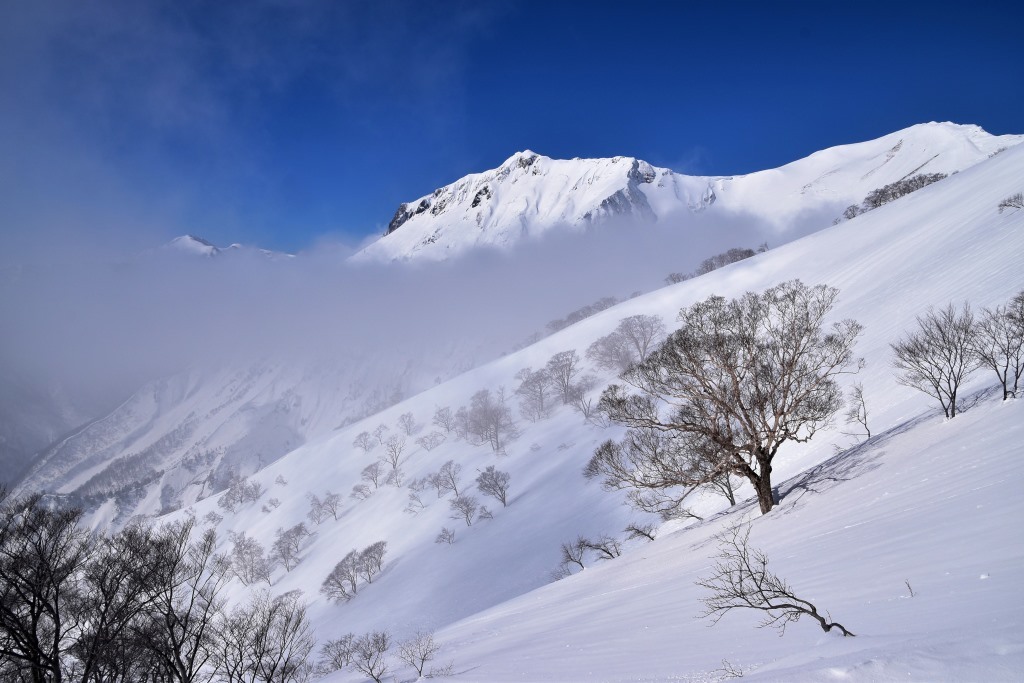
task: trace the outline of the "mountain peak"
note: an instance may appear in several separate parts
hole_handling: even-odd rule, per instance
[[[233,243],[226,247],[219,247],[204,238],[191,234],[186,234],[175,238],[164,245],[164,249],[175,250],[186,254],[195,255],[211,258],[231,253],[258,253],[271,259],[293,258],[292,254],[267,250],[238,243]]]
[[[929,121],[872,140],[829,148],[775,169],[735,176],[686,176],[633,157],[561,160],[542,156],[528,149],[513,154],[495,169],[469,175],[416,200],[399,205],[383,237],[354,256],[354,260],[406,261],[415,259],[446,260],[477,247],[506,247],[553,229],[583,227],[612,218],[644,223],[674,221],[689,214],[704,212],[741,214],[761,225],[765,238],[777,243],[826,226],[852,204],[859,204],[869,192],[917,173],[951,173],[966,169],[1005,148],[1024,142],[1024,135],[993,136],[976,125]]]

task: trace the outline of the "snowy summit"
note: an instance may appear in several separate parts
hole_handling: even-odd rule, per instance
[[[444,260],[481,246],[504,248],[559,228],[577,229],[602,222],[671,223],[706,210],[762,219],[775,230],[771,242],[792,238],[808,230],[794,224],[810,215],[838,217],[847,206],[859,203],[871,190],[917,174],[948,174],[969,168],[1001,149],[1021,143],[1023,135],[992,136],[977,126],[935,122],[913,126],[871,141],[829,148],[776,169],[736,176],[689,176],[633,158],[555,160],[528,150],[516,153],[496,169],[472,174],[420,198],[400,205],[382,238],[356,255],[355,260]]]

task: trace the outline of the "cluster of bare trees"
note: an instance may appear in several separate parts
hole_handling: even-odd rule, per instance
[[[329,516],[336,521],[341,510],[341,496],[328,490],[325,494],[323,498],[311,493],[307,495],[310,504],[310,508],[307,515],[311,522],[319,526]]]
[[[985,309],[977,317],[967,302],[958,307],[951,303],[940,309],[931,309],[917,317],[917,327],[891,346],[894,366],[900,373],[899,382],[928,394],[937,400],[948,419],[957,415],[960,387],[973,372],[983,367],[991,369],[996,375],[1002,389],[1003,400],[1016,397],[1024,371],[1024,291],[1020,291],[1007,304]]]
[[[324,674],[343,669],[351,669],[379,683],[391,672],[393,663],[389,657],[390,653],[414,669],[418,678],[435,678],[453,674],[453,663],[440,667],[427,667],[436,657],[441,648],[431,631],[420,631],[405,640],[394,643],[391,634],[386,631],[374,631],[357,636],[351,633],[329,641],[322,648],[322,666],[320,671]]]
[[[175,681],[306,681],[311,672],[309,657],[315,645],[300,596],[295,592],[276,597],[263,593],[233,610],[227,612],[222,592],[231,575],[231,561],[216,553],[216,534],[211,530],[196,535],[192,521],[160,527],[130,526],[115,535],[93,534],[79,527],[81,511],[51,508],[39,495],[5,501],[0,508],[0,681],[66,681],[127,683],[144,680]]]
[[[999,213],[1003,213],[1006,209],[1014,210],[1024,208],[1024,193],[1019,192],[1005,198],[999,202],[998,207]]]
[[[383,541],[377,541],[360,551],[353,549],[340,561],[336,565],[324,581],[321,587],[321,593],[333,600],[346,602],[352,599],[358,592],[359,585],[363,582],[372,583],[373,578],[383,570],[384,557],[387,551],[387,543]]]
[[[943,173],[935,173],[933,174],[919,174],[899,180],[872,191],[868,194],[860,205],[851,205],[844,210],[842,217],[835,220],[832,224],[837,224],[843,219],[848,220],[923,188],[948,176]]]
[[[595,341],[586,352],[587,358],[594,362],[600,368],[617,373],[622,372],[635,363],[644,361],[662,340],[665,335],[665,325],[661,317],[653,315],[634,315],[621,320],[613,332]]]
[[[688,273],[676,272],[670,273],[665,279],[666,284],[676,284],[708,273],[734,263],[754,256],[769,250],[766,242],[759,246],[756,251],[748,248],[731,248],[726,251],[704,259],[693,272]]]
[[[218,501],[218,506],[227,511],[233,513],[241,506],[248,503],[257,501],[264,494],[264,488],[257,482],[251,482],[244,478],[239,478],[234,480]]]
[[[494,393],[487,389],[479,390],[472,396],[468,407],[461,407],[453,414],[454,430],[457,435],[474,445],[488,444],[495,453],[504,454],[507,442],[517,437],[519,432],[508,404],[505,389],[501,387]]]
[[[592,540],[579,534],[574,540],[562,543],[560,547],[561,555],[561,561],[553,575],[555,579],[562,578],[571,574],[574,567],[578,567],[579,571],[585,569],[585,561],[588,561],[588,556],[593,556],[600,560],[609,560],[620,556],[622,550],[620,542],[612,536],[604,535]]]

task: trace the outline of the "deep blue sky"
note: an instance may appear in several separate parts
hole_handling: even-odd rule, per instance
[[[397,206],[471,172],[489,169],[525,147],[552,157],[631,155],[688,173],[733,174],[775,167],[824,147],[868,139],[929,119],[978,124],[993,133],[1024,133],[1024,13],[1016,3],[646,2],[285,2],[96,2],[4,3],[0,10],[0,206],[0,230],[10,236],[61,229],[100,240],[136,236],[141,243],[190,230],[220,244],[240,241],[293,252],[333,238],[354,244],[384,228]]]

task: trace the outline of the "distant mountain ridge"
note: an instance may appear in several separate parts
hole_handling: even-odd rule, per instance
[[[970,167],[1000,150],[1023,142],[1024,135],[993,136],[974,124],[932,123],[916,125],[871,141],[832,147],[778,168],[739,176],[689,176],[631,157],[558,160],[528,150],[514,154],[496,169],[470,174],[423,197],[399,206],[382,238],[359,252],[353,259],[382,261],[445,260],[481,246],[507,247],[559,227],[580,228],[611,219],[627,219],[644,225],[707,211],[750,215],[763,220],[786,239],[799,235],[790,233],[796,217],[813,211],[834,219],[850,204],[859,204],[870,191],[918,173],[953,173]]]
[[[162,249],[212,258],[225,255],[240,254],[258,254],[273,260],[294,258],[293,254],[268,250],[256,247],[234,243],[226,247],[219,247],[205,239],[191,234],[187,234],[177,237],[164,245]]]

